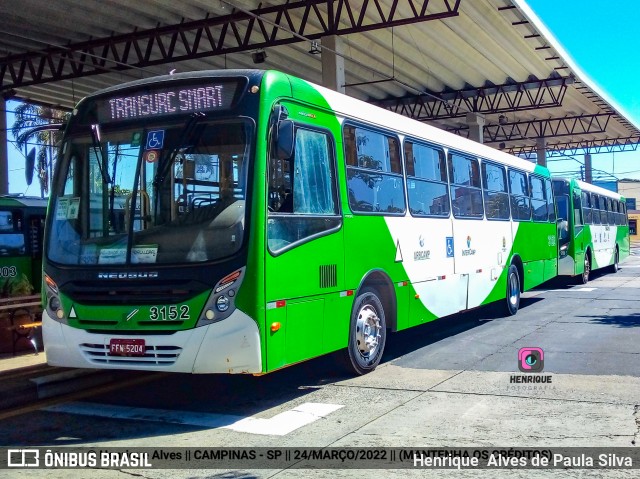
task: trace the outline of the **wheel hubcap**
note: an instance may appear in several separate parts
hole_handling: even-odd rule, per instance
[[[584,276],[585,280],[587,280],[589,276],[590,269],[590,265],[588,259],[589,258],[585,258],[584,271]]]
[[[373,356],[379,345],[381,325],[376,311],[371,305],[367,304],[362,307],[359,311],[356,326],[356,340],[360,354],[364,357],[368,357]]]
[[[518,296],[519,288],[518,280],[515,274],[511,274],[509,278],[509,301],[512,306],[516,306]]]

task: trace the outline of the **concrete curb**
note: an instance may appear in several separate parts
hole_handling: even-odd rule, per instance
[[[45,365],[37,365],[6,371],[0,372],[0,411],[16,407],[32,404],[37,401],[87,389],[114,381],[116,376],[113,371],[88,369],[68,369],[53,367]]]
[[[58,373],[37,377],[29,380],[36,386],[37,398],[42,399],[49,398],[108,383],[115,380],[115,376],[111,371],[88,369],[73,369]]]

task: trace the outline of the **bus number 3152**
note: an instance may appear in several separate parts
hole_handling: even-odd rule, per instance
[[[175,304],[170,306],[152,306],[150,309],[150,320],[159,320],[163,321],[168,320],[172,321],[177,320],[187,320],[190,318],[189,311],[189,306],[185,305],[176,306]]]

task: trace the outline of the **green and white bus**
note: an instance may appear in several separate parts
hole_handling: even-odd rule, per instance
[[[579,283],[587,284],[591,270],[609,267],[612,272],[618,272],[619,262],[628,257],[630,250],[629,232],[625,198],[612,191],[574,179],[553,178],[553,188],[557,204],[559,223],[558,239],[559,245],[559,256],[558,275],[576,277]]]
[[[54,180],[45,246],[46,304],[43,327],[47,359],[51,365],[94,368],[120,368],[198,373],[267,373],[301,361],[338,350],[351,370],[360,374],[373,370],[381,359],[388,331],[398,331],[491,302],[500,302],[508,315],[517,313],[521,293],[557,275],[557,230],[550,175],[543,167],[280,72],[228,70],[178,74],[132,82],[99,92],[79,102],[67,127]]]
[[[32,287],[39,292],[42,279],[42,244],[47,205],[47,200],[35,197],[28,197],[20,195],[2,195],[0,199],[0,291],[3,296],[23,295],[30,294]]]

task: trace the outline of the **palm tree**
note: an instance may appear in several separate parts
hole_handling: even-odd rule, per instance
[[[62,130],[44,130],[32,132],[32,128],[54,123],[62,123],[68,119],[70,113],[44,106],[27,103],[20,103],[15,109],[14,113],[15,119],[11,129],[18,148],[26,148],[28,143],[33,141],[37,142],[35,167],[41,187],[41,193],[43,197],[48,193],[50,177],[58,155],[57,146],[62,137]],[[27,170],[26,175],[29,185],[32,171]],[[34,167],[27,162],[27,169]]]

